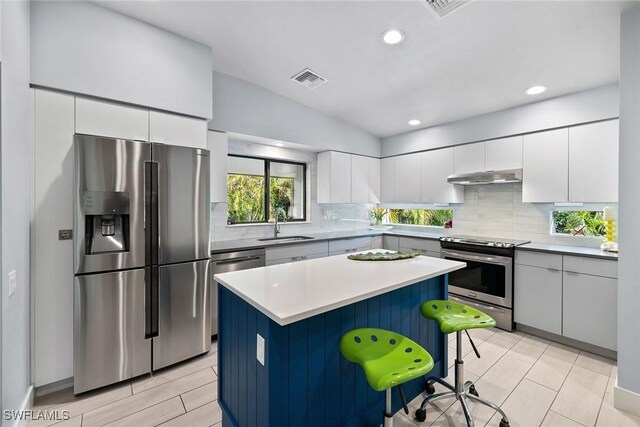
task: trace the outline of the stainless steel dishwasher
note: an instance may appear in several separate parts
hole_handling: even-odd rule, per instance
[[[217,336],[218,332],[218,308],[217,304],[218,296],[218,285],[213,278],[215,274],[249,269],[259,267],[264,267],[266,262],[265,257],[265,248],[221,253],[212,255],[211,260],[211,279],[210,283],[212,288],[210,293],[211,297],[211,332],[212,336]]]

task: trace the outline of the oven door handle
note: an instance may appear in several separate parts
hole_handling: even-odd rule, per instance
[[[498,256],[476,255],[465,252],[460,252],[443,249],[441,252],[444,257],[449,256],[457,258],[464,260],[475,261],[493,264],[500,265],[510,265],[512,262],[512,258],[506,257]]]

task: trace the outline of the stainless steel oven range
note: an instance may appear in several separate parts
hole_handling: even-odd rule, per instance
[[[461,302],[484,311],[495,319],[499,328],[511,331],[513,326],[513,264],[515,247],[528,241],[500,240],[446,236],[440,238],[441,246],[441,258],[465,262],[467,266],[460,270],[449,273],[449,299]]]

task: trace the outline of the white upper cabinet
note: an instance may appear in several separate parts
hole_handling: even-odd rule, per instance
[[[459,203],[463,202],[464,196],[464,190],[462,186],[458,186],[447,183],[447,177],[453,173],[454,163],[454,148],[446,148],[421,153],[421,202],[426,203]]]
[[[207,149],[207,121],[205,120],[165,113],[161,112],[151,111],[149,114],[149,131],[150,141],[159,143]]]
[[[602,122],[573,127],[569,128],[569,200],[576,202],[618,202],[618,169],[619,123],[618,119]]]
[[[396,201],[395,188],[395,179],[396,157],[388,157],[380,160],[380,194],[382,203],[392,203]]]
[[[407,203],[420,203],[421,199],[421,153],[409,154],[396,157],[394,186],[395,201]]]
[[[369,169],[370,173],[369,178],[369,203],[375,204],[380,203],[381,199],[381,193],[380,189],[381,183],[381,163],[380,159],[374,158],[369,158]]]
[[[546,202],[568,202],[569,151],[568,128],[525,135],[523,141],[523,202],[527,203]]]
[[[318,203],[351,203],[351,198],[352,194],[351,189],[351,154],[332,151],[318,153],[317,170]]]
[[[492,171],[516,169],[521,169],[523,164],[522,158],[523,156],[523,136],[518,136],[498,139],[485,142],[485,171]]]
[[[134,140],[149,141],[149,111],[147,110],[105,102],[76,97],[75,120],[75,132],[81,134],[85,134],[117,138]]]
[[[228,145],[228,137],[226,133],[220,132],[209,131],[207,137],[207,145],[210,152],[210,194],[212,203],[223,202],[227,202],[227,167]]]
[[[370,164],[369,157],[355,155],[351,155],[351,178],[350,182],[351,188],[351,203],[369,203],[370,195]]]
[[[477,172],[481,172],[485,170],[485,142],[479,142],[481,143],[476,143],[458,146],[454,147],[453,152],[453,174],[457,175],[461,174]]]

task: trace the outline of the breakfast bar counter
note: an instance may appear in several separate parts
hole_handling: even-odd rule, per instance
[[[351,329],[362,327],[374,327],[392,330],[408,337],[422,345],[433,357],[435,365],[430,375],[446,376],[447,342],[436,323],[421,316],[419,308],[423,302],[432,299],[447,299],[447,273],[465,267],[464,263],[422,256],[398,261],[357,261],[348,259],[346,254],[330,257],[220,274],[213,277],[219,284],[219,403],[223,410],[223,426],[295,426],[299,425],[336,426],[368,426],[380,422],[384,406],[384,393],[370,390],[362,370],[340,356],[339,338]],[[415,380],[404,385],[409,400],[421,393],[423,381]],[[400,409],[400,398],[394,396],[394,410]]]

